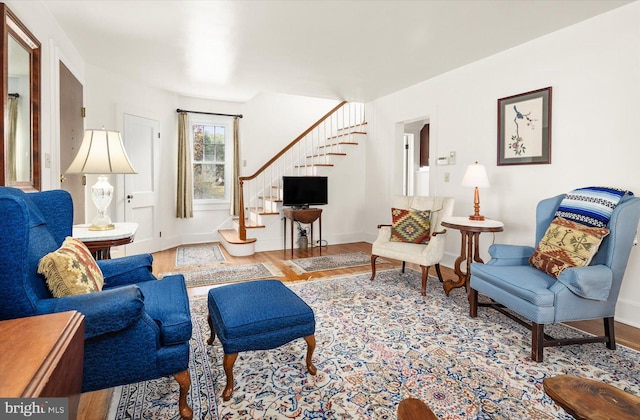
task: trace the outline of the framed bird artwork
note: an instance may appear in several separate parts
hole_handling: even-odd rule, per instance
[[[551,164],[551,109],[552,87],[547,87],[533,91],[498,99],[498,142],[497,165]]]

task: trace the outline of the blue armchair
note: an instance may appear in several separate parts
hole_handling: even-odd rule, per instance
[[[478,306],[490,306],[504,313],[532,330],[532,341],[531,358],[538,362],[543,361],[543,347],[599,342],[604,342],[609,349],[615,349],[614,318],[616,303],[640,218],[640,199],[625,195],[613,211],[607,225],[610,232],[603,240],[597,252],[588,266],[567,268],[556,278],[530,265],[528,260],[534,252],[534,247],[496,244],[488,248],[492,259],[486,264],[473,263],[471,267],[470,288],[470,317],[477,317]],[[604,318],[604,336],[567,339],[555,339],[543,333],[545,324],[594,319]],[[557,210],[565,195],[560,195],[542,201],[537,205],[536,244],[538,244],[554,218]],[[489,303],[478,303],[478,293],[492,299]],[[505,307],[519,315],[506,311]],[[532,323],[525,322],[522,317]]]
[[[187,394],[191,383],[188,369],[189,357],[189,345],[192,329],[187,292],[182,275],[170,276],[159,281],[151,274],[152,256],[147,254],[97,262],[105,278],[103,290],[99,292],[56,298],[52,296],[43,277],[37,271],[39,260],[48,253],[58,249],[66,237],[72,234],[73,209],[71,196],[65,191],[59,190],[27,194],[15,188],[0,187],[0,232],[4,233],[0,246],[0,320],[75,310],[85,316],[85,338],[82,391],[86,392],[173,375],[180,386],[179,409],[182,418],[192,418],[192,411],[187,402]]]

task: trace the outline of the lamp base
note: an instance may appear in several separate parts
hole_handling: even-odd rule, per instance
[[[98,178],[98,182],[91,187],[93,201],[97,208],[97,213],[93,220],[92,224],[89,228],[90,231],[100,231],[113,230],[115,227],[106,211],[112,199],[113,191],[113,187],[108,181],[108,177],[104,175],[100,175]]]
[[[111,230],[115,229],[115,228],[114,224],[110,223],[112,224],[98,225],[93,224],[89,226],[88,230],[93,231],[104,231]]]
[[[484,221],[485,219],[485,217],[481,215],[476,215],[474,214],[469,216],[469,220],[480,221]]]

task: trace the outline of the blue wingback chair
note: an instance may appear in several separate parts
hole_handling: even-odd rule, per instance
[[[543,360],[543,347],[598,342],[605,342],[609,349],[615,349],[614,318],[616,303],[640,218],[640,199],[626,195],[615,208],[607,226],[610,232],[604,239],[589,266],[565,269],[557,279],[531,266],[528,259],[534,252],[534,247],[494,244],[488,249],[492,259],[486,264],[473,263],[471,267],[470,288],[470,317],[477,317],[477,306],[490,306],[499,310],[532,330],[532,359],[539,362]],[[604,336],[567,339],[555,339],[544,334],[544,325],[562,322],[595,319],[604,318]],[[540,242],[565,195],[561,195],[540,201],[537,207],[536,220],[536,244]],[[582,293],[590,288],[602,292],[602,284],[605,291],[598,297],[582,297],[590,293]],[[478,304],[478,293],[490,298],[493,302]],[[519,317],[505,311],[505,307],[516,313]],[[531,325],[521,319],[531,320]],[[611,284],[607,295],[606,287]]]
[[[60,190],[31,193],[8,187],[0,187],[0,231],[4,235],[0,245],[0,320],[75,310],[85,316],[85,338],[82,391],[87,392],[166,376],[174,375],[180,387],[179,408],[181,417],[190,419],[193,413],[187,403],[187,395],[190,385],[189,364],[189,342],[192,330],[188,299],[183,275],[169,276],[159,281],[151,274],[152,256],[147,254],[97,261],[105,278],[103,290],[99,292],[56,298],[52,296],[43,277],[36,272],[39,260],[48,253],[57,250],[67,236],[71,236],[73,215],[72,199],[68,192]]]

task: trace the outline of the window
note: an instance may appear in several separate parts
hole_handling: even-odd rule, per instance
[[[232,140],[233,131],[231,121],[218,117],[202,118],[192,121],[191,128],[193,175],[193,194],[194,200],[202,202],[229,202],[229,190],[226,185],[231,176],[233,151]]]

